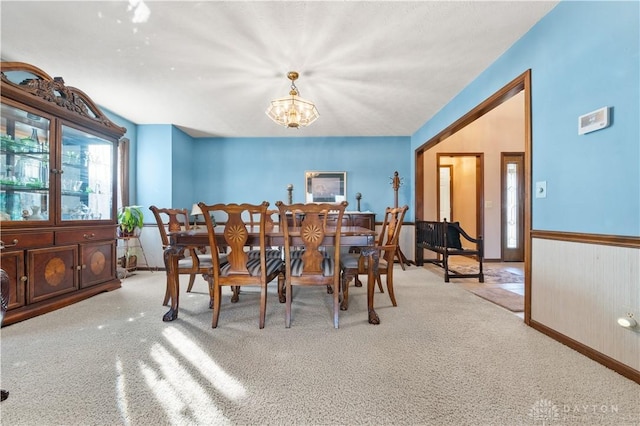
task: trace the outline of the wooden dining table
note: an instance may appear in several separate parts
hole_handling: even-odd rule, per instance
[[[177,319],[179,310],[179,285],[178,262],[185,248],[190,247],[205,247],[209,245],[207,229],[191,229],[193,230],[173,232],[168,234],[170,243],[164,250],[164,256],[170,300],[170,307],[163,317],[163,321],[172,321]],[[374,308],[375,275],[379,258],[379,251],[375,248],[377,233],[371,229],[357,226],[342,226],[340,233],[340,243],[342,247],[358,248],[362,256],[368,257],[369,264],[374,266],[369,269],[367,287],[368,323],[373,324],[380,324],[380,319]],[[284,235],[279,225],[275,225],[266,230],[267,246],[278,247],[284,247]],[[249,236],[247,246],[259,246],[259,227],[248,225],[247,229]],[[323,245],[329,246],[334,244],[335,230],[333,232],[328,228]],[[216,232],[220,245],[224,245],[223,226],[217,225]],[[293,245],[296,245],[296,238],[299,238],[299,232],[294,228],[289,228],[289,234],[293,240]]]

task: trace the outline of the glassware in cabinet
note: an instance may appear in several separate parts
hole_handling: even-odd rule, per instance
[[[3,241],[2,260],[17,259],[10,278],[19,285],[23,295],[22,305],[12,304],[4,316],[4,324],[9,324],[48,312],[105,291],[120,288],[120,282],[116,275],[115,204],[117,143],[127,130],[110,120],[84,92],[66,85],[61,77],[51,77],[39,68],[25,63],[0,61],[0,90],[2,109],[0,113],[0,210]]]
[[[62,221],[77,220],[97,220],[112,219],[113,204],[113,158],[115,146],[112,142],[73,127],[62,125],[62,158],[61,191]]]
[[[49,142],[50,128],[51,121],[47,118],[10,105],[2,104],[0,128],[0,220],[5,221],[20,221],[25,220],[48,221],[51,208],[49,192],[50,186],[49,164],[50,160]]]

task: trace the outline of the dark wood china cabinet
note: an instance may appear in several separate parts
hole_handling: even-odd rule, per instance
[[[43,71],[31,65],[17,62],[1,62],[0,167],[0,266],[10,276],[10,298],[3,324],[9,324],[54,310],[102,292],[119,288],[121,284],[116,275],[116,194],[117,143],[126,130],[109,120],[85,93],[75,88],[66,86],[62,78],[51,78]]]

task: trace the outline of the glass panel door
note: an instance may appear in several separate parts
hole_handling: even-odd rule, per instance
[[[50,120],[41,116],[3,103],[1,107],[0,132],[0,221],[49,221],[50,203],[49,191],[50,185],[49,173],[50,151]]]
[[[62,221],[93,220],[107,220],[112,219],[113,188],[113,165],[114,143],[91,134],[68,126],[62,125],[62,145],[61,206]]]
[[[445,165],[439,167],[439,213],[438,220],[441,221],[446,220],[450,222],[454,221],[453,217],[452,200],[452,193],[453,183],[452,179],[453,173],[452,171],[453,165]]]
[[[524,155],[520,153],[502,153],[502,184],[502,261],[512,261],[520,262],[524,261]]]

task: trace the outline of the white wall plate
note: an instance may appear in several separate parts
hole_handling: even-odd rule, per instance
[[[605,128],[609,126],[609,107],[604,107],[599,109],[583,115],[578,118],[578,134],[581,135],[598,130]]]

